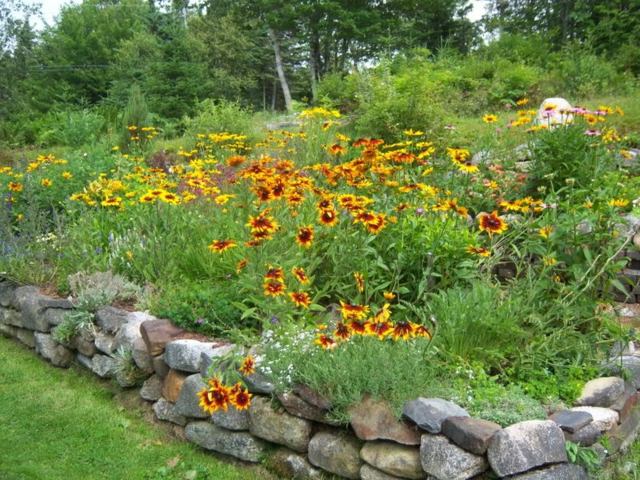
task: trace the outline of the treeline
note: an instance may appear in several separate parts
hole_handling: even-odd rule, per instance
[[[571,48],[608,57],[618,71],[640,72],[640,0],[612,1],[580,0],[488,0],[488,13],[482,22],[473,23],[466,18],[472,4],[467,0],[211,0],[86,0],[63,8],[55,23],[38,31],[33,26],[39,12],[16,0],[7,0],[0,9],[0,139],[29,144],[37,139],[40,119],[54,111],[100,107],[102,118],[114,118],[130,99],[132,87],[142,92],[150,111],[162,120],[175,120],[194,115],[203,99],[230,100],[252,109],[292,110],[296,101],[306,103],[325,101],[333,86],[341,90],[340,81],[389,61],[410,58],[428,62],[444,57],[478,58],[494,47],[482,45],[490,38],[507,44],[514,34],[529,34],[535,55]],[[523,62],[527,58],[512,58],[512,62]],[[513,57],[506,47],[503,54]]]

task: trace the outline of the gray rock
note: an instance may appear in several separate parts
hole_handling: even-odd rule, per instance
[[[140,331],[140,327],[141,323],[155,317],[153,317],[143,312],[132,312],[127,315],[125,323],[121,325],[115,337],[115,346],[116,350],[122,348],[126,350],[133,351],[136,349],[136,342],[141,341],[144,346],[144,343]]]
[[[200,372],[201,358],[201,353],[207,353],[212,357],[221,356],[229,352],[232,346],[226,346],[218,347],[218,344],[210,342],[201,342],[196,340],[186,339],[172,341],[166,344],[165,348],[164,359],[168,366],[173,369],[189,372]]]
[[[188,440],[201,446],[206,449],[233,456],[242,460],[255,463],[260,462],[265,452],[267,445],[262,441],[253,437],[249,433],[243,432],[233,432],[222,429],[209,422],[203,421],[189,423],[186,427],[185,433]]]
[[[354,437],[343,434],[336,434],[328,432],[319,432],[314,435],[309,444],[308,456],[310,463],[331,473],[350,479],[359,479],[360,469],[362,465],[362,461],[359,454],[361,447],[361,442]]]
[[[403,480],[399,477],[389,475],[365,463],[362,466],[360,470],[360,480]]]
[[[274,392],[275,388],[274,384],[269,377],[260,372],[256,371],[255,373],[248,376],[243,377],[245,384],[250,392],[254,394],[263,395],[270,395]]]
[[[175,409],[175,405],[163,398],[161,398],[152,406],[157,419],[162,421],[166,421],[182,426],[186,425],[187,419],[183,416],[178,414]]]
[[[12,303],[15,309],[21,311],[22,315],[22,327],[41,332],[47,332],[51,329],[43,313],[43,309],[40,303],[44,298],[36,287],[28,286],[19,287],[15,290]]]
[[[273,470],[282,478],[290,478],[298,480],[304,480],[321,479],[323,476],[320,470],[313,467],[303,455],[291,451],[285,448],[280,448],[269,457],[269,467]]]
[[[170,369],[164,360],[164,355],[160,355],[152,358],[152,364],[155,372],[160,378],[164,379],[168,374]]]
[[[80,353],[79,352],[76,356],[76,361],[82,366],[90,370],[92,369],[92,358],[90,358]]]
[[[478,455],[485,455],[490,440],[495,433],[501,429],[500,425],[489,421],[467,417],[449,417],[442,423],[442,433],[454,443],[465,450]]]
[[[194,374],[186,378],[183,384],[179,395],[175,405],[177,413],[186,417],[197,418],[208,418],[211,416],[200,407],[198,393],[207,387],[199,374]]]
[[[420,433],[414,425],[409,425],[404,421],[399,421],[387,402],[375,399],[367,395],[360,401],[349,409],[350,423],[357,437],[363,440],[390,440],[405,445],[420,445]]]
[[[321,410],[329,411],[332,407],[331,403],[328,398],[315,391],[306,385],[302,384],[297,384],[293,386],[292,391],[297,395],[303,400],[309,404]]]
[[[640,389],[640,357],[636,356],[623,356],[604,366],[605,369],[615,375],[626,373],[626,377],[635,389]]]
[[[583,407],[575,407],[570,410],[572,411],[585,412],[591,414],[594,424],[602,431],[610,430],[612,428],[618,423],[619,415],[616,411],[607,408],[599,407],[590,407],[587,406]]]
[[[624,379],[617,377],[601,377],[590,381],[585,384],[579,397],[576,401],[577,405],[604,407],[610,407],[624,392],[625,388]]]
[[[213,343],[213,349],[207,349],[203,350],[200,354],[200,363],[198,367],[199,371],[203,371],[206,372],[214,361],[216,359],[227,354],[236,348],[233,344],[227,344]],[[228,369],[228,365],[225,361],[221,366],[222,371]],[[206,373],[205,376],[206,379]]]
[[[558,464],[545,468],[510,477],[515,480],[588,480],[589,478],[586,471],[581,467],[574,464]]]
[[[44,318],[50,325],[55,326],[60,325],[64,320],[69,311],[65,309],[49,308],[44,311],[43,314]]]
[[[442,435],[434,435],[426,434],[422,436],[420,451],[420,457],[422,466],[425,472],[439,480],[466,480],[487,470],[488,466],[487,461],[484,456],[475,455],[466,451],[452,443],[448,439]]]
[[[144,382],[140,391],[140,396],[145,400],[154,402],[160,399],[162,395],[163,382],[157,375],[153,375]]]
[[[31,330],[20,328],[16,328],[15,333],[16,338],[21,342],[30,348],[35,348],[36,344],[34,334],[35,333]]]
[[[0,307],[8,307],[11,305],[15,290],[17,287],[13,282],[6,280],[2,280],[0,283]]]
[[[104,331],[111,334],[116,334],[121,327],[121,326],[125,324],[129,313],[123,310],[108,306],[98,310],[95,315],[97,325]]]
[[[87,329],[83,329],[80,334],[73,338],[70,343],[71,348],[75,349],[82,354],[88,357],[92,357],[97,351],[94,341],[94,336],[92,332]]]
[[[235,408],[229,408],[226,412],[222,410],[215,411],[211,418],[213,423],[218,426],[229,430],[238,431],[247,431],[250,427],[250,419],[248,410],[239,410]]]
[[[92,358],[92,371],[97,375],[102,378],[109,378],[113,377],[116,371],[116,363],[115,359],[109,356],[97,354]]]
[[[97,349],[103,353],[108,355],[112,355],[115,351],[115,337],[107,333],[101,332],[97,332],[95,336],[94,342]]]
[[[416,447],[405,446],[397,444],[393,442],[378,441],[376,442],[366,442],[360,452],[360,456],[364,461],[385,473],[403,478],[412,479],[423,479],[425,476],[421,463],[420,450]]]
[[[452,416],[465,417],[469,416],[468,412],[459,406],[452,402],[438,398],[421,398],[405,403],[403,410],[403,415],[424,430],[432,434],[440,433],[442,424],[445,419]]]
[[[148,353],[146,345],[144,341],[140,337],[134,341],[132,355],[134,362],[138,368],[146,374],[150,374],[154,373],[153,363],[151,355]]]
[[[7,325],[2,323],[0,323],[0,333],[4,336],[9,338],[13,338],[17,336],[17,332],[18,328],[11,325]]]
[[[563,430],[569,433],[574,433],[583,428],[592,422],[593,418],[591,414],[587,412],[579,412],[567,410],[562,410],[555,413],[548,418],[553,421]]]
[[[565,448],[565,440],[561,429],[552,421],[533,420],[514,424],[501,430],[494,435],[489,445],[487,456],[492,469],[500,476],[506,476],[524,472],[546,464],[567,462],[567,456]]]
[[[74,309],[74,305],[69,299],[57,298],[52,298],[44,296],[40,296],[39,305],[41,310],[52,309],[70,310]]]
[[[309,421],[293,416],[283,411],[277,411],[272,407],[271,403],[268,399],[261,397],[254,397],[249,408],[250,424],[250,430],[253,435],[280,445],[286,446],[297,452],[306,452],[309,442],[312,430],[312,426]]]
[[[12,326],[21,328],[23,324],[22,320],[22,316],[20,312],[16,310],[8,308],[0,307],[0,323],[7,325],[11,325]]]
[[[50,361],[54,366],[66,368],[70,366],[74,358],[73,353],[65,347],[54,341],[51,335],[37,332],[34,335],[36,352],[46,359]]]
[[[329,419],[327,415],[328,412],[308,403],[297,395],[291,392],[285,392],[277,395],[278,399],[288,413],[303,418],[321,423],[325,423],[331,425],[338,425],[338,423]]]
[[[584,447],[588,447],[596,443],[602,435],[602,431],[598,425],[593,423],[591,423],[586,426],[580,429],[573,433],[564,432],[565,440],[575,443]]]

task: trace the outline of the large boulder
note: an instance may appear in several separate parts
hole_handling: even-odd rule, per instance
[[[311,464],[336,475],[351,479],[359,479],[359,473],[363,462],[360,457],[361,441],[345,434],[337,434],[329,432],[319,432],[314,435],[309,444],[308,457]]]
[[[277,395],[278,399],[288,413],[303,418],[321,423],[324,423],[332,425],[338,425],[338,423],[328,418],[328,412],[317,407],[304,400],[298,395],[292,392],[285,392]]]
[[[360,473],[360,480],[404,480],[399,477],[393,476],[379,470],[365,463],[361,466]]]
[[[386,402],[373,399],[372,397],[366,396],[362,401],[349,409],[350,421],[352,427],[357,437],[363,440],[371,441],[376,440],[390,440],[405,445],[420,445],[420,434],[416,428],[407,424],[406,422],[399,421],[390,407]]]
[[[546,126],[550,128],[565,124],[572,123],[574,118],[572,111],[573,107],[571,105],[566,99],[559,97],[545,99],[540,106],[536,118],[536,124]]]
[[[578,405],[586,406],[609,407],[617,401],[623,394],[625,390],[625,383],[623,379],[619,377],[602,377],[591,380],[585,384],[580,395],[576,401]]]
[[[23,324],[22,317],[21,313],[18,311],[10,308],[0,307],[0,323],[3,324],[21,328]]]
[[[291,415],[283,411],[278,411],[273,408],[269,399],[261,397],[254,397],[249,408],[250,424],[250,430],[253,435],[280,445],[284,445],[293,450],[299,452],[306,452],[309,444],[312,428],[311,422]]]
[[[457,445],[465,450],[478,455],[484,455],[488,447],[490,441],[494,434],[501,429],[500,425],[489,421],[468,417],[449,417],[442,423],[442,433]]]
[[[501,430],[494,435],[489,445],[487,456],[490,464],[495,473],[502,477],[521,473],[543,465],[557,463],[567,462],[567,456],[565,448],[565,440],[561,429],[553,421],[532,420],[514,424]]]
[[[221,346],[219,343],[211,342],[201,342],[197,340],[187,339],[182,339],[169,342],[165,346],[164,359],[168,366],[173,369],[193,373],[200,372],[201,356],[204,353],[213,357],[217,357],[222,356],[230,352],[233,347],[232,345],[225,345]]]
[[[214,424],[222,428],[235,431],[247,431],[250,427],[250,419],[248,410],[239,410],[235,408],[230,408],[226,411],[220,409],[213,413],[211,419]]]
[[[420,456],[422,467],[425,472],[439,480],[465,480],[473,477],[487,470],[488,466],[487,462],[484,456],[475,455],[466,451],[452,443],[448,439],[442,435],[436,435],[424,434],[422,438],[420,450]]]
[[[192,442],[206,449],[235,457],[244,461],[256,463],[261,461],[267,447],[266,443],[260,440],[255,438],[250,434],[246,432],[234,432],[222,429],[209,422],[203,421],[191,422],[186,426],[185,433],[187,439]]]
[[[584,412],[588,413],[592,416],[594,425],[602,431],[607,431],[614,427],[619,421],[619,413],[609,408],[584,406],[585,407],[575,407],[571,409],[571,411],[578,412]]]
[[[74,356],[71,350],[56,342],[51,335],[37,332],[34,335],[36,352],[49,361],[55,366],[65,368],[69,367],[74,360]]]
[[[469,417],[468,412],[461,407],[452,402],[438,398],[421,398],[405,403],[403,410],[403,416],[413,422],[420,428],[432,434],[436,434],[441,432],[442,423],[446,418],[454,416],[461,417]]]
[[[211,416],[200,407],[198,393],[206,387],[206,386],[202,378],[199,374],[194,374],[187,377],[184,382],[181,389],[177,400],[175,404],[176,409],[176,413],[183,416],[193,418],[207,418]]]
[[[419,448],[401,445],[391,442],[377,441],[379,442],[366,442],[360,452],[361,458],[367,463],[388,474],[403,478],[412,479],[422,479],[426,476],[421,464],[420,453]]]
[[[41,332],[47,332],[51,329],[43,313],[44,309],[40,302],[46,299],[39,291],[36,287],[28,286],[23,286],[17,288],[14,292],[12,304],[15,309],[21,311],[21,323],[20,327]]]
[[[16,284],[8,280],[4,279],[0,279],[0,307],[8,307],[11,305],[15,290],[18,286]]]

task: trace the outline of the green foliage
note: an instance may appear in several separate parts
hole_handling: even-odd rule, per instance
[[[56,327],[53,331],[53,338],[60,343],[65,344],[69,344],[73,339],[84,331],[92,332],[95,327],[93,322],[94,318],[92,313],[84,310],[76,310],[67,314],[66,314],[61,324]]]
[[[602,466],[598,454],[593,449],[581,446],[568,440],[565,444],[567,454],[569,461],[585,468],[589,473],[594,473]]]
[[[251,112],[241,106],[237,103],[223,100],[217,101],[208,99],[201,102],[198,106],[196,112],[192,118],[186,118],[184,122],[187,133],[194,136],[199,133],[204,133],[227,132],[239,134],[245,134],[251,132],[253,126]]]
[[[109,271],[104,272],[95,272],[91,273],[81,272],[69,276],[68,281],[69,286],[72,293],[76,298],[76,305],[79,309],[90,312],[95,312],[101,307],[111,304],[118,301],[125,302],[130,302],[135,301],[140,293],[140,288],[136,285],[128,281],[124,278]]]
[[[103,133],[105,125],[105,120],[98,112],[86,109],[80,110],[71,110],[56,112],[50,112],[44,119],[44,123],[36,141],[41,146],[61,145],[75,147],[96,143]]]

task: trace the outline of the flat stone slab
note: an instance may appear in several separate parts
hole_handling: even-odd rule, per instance
[[[401,445],[393,442],[377,441],[375,442],[366,442],[360,451],[361,458],[370,465],[387,474],[409,479],[424,479],[425,473],[422,468],[419,448]]]
[[[580,429],[573,433],[570,433],[565,431],[564,435],[566,440],[577,444],[584,447],[588,447],[594,444],[599,440],[602,435],[602,432],[599,426],[592,422],[586,426]]]
[[[311,464],[329,472],[346,478],[356,480],[360,478],[360,469],[363,463],[360,457],[361,441],[353,437],[346,434],[339,434],[327,432],[319,432],[314,435],[309,444],[308,457]]]
[[[421,441],[420,454],[421,464],[425,472],[439,480],[465,480],[480,474],[488,469],[488,464],[485,457],[473,454],[464,450],[451,442],[444,435],[439,435],[423,434]]]
[[[399,421],[387,403],[383,401],[376,400],[366,395],[361,402],[349,409],[350,419],[350,423],[357,437],[363,440],[371,441],[376,440],[390,440],[405,445],[420,445],[420,434],[416,428],[407,424],[406,422]]]
[[[327,415],[329,413],[307,402],[293,392],[284,392],[276,396],[287,412],[298,417],[314,421],[331,425],[338,425],[338,423],[329,419]]]
[[[616,411],[607,408],[599,407],[593,407],[585,406],[583,407],[575,407],[570,410],[573,411],[590,413],[593,418],[593,422],[601,431],[605,431],[609,430],[618,423],[619,415]]]
[[[500,430],[501,426],[493,422],[469,417],[449,417],[442,423],[442,433],[454,443],[465,450],[478,455],[483,455],[486,453],[490,440],[496,432]]]
[[[235,431],[248,431],[250,427],[250,420],[248,410],[238,410],[234,408],[230,408],[226,411],[220,409],[213,413],[211,419],[214,424],[222,428]]]
[[[499,431],[495,434],[490,442],[487,455],[491,467],[498,476],[503,477],[520,473],[548,464],[568,462],[565,446],[565,439],[561,429],[552,421],[533,420],[514,424]]]
[[[588,425],[593,421],[593,416],[588,412],[565,410],[556,412],[548,418],[553,421],[563,430],[570,433],[574,433]]]
[[[201,342],[197,340],[187,339],[182,339],[178,340],[173,340],[165,345],[164,359],[168,366],[173,369],[193,373],[200,372],[201,356],[204,353],[212,357],[217,357],[222,356],[229,352],[233,346],[229,345],[223,345],[213,342]]]
[[[246,432],[234,432],[223,429],[205,421],[198,421],[187,424],[185,430],[185,434],[188,440],[206,449],[232,456],[244,461],[255,463],[260,462],[265,453],[267,448],[267,444]]]
[[[591,380],[585,384],[580,395],[576,401],[576,405],[586,406],[609,407],[625,392],[625,383],[623,379],[619,377],[602,377]]]
[[[250,426],[250,432],[254,435],[258,437],[289,448],[298,452],[306,452],[309,444],[312,430],[312,424],[307,420],[291,415],[284,411],[278,411],[273,408],[269,399],[261,397],[254,397],[249,408]]]
[[[176,412],[180,415],[191,418],[208,418],[211,416],[201,408],[199,404],[199,398],[198,393],[206,387],[206,385],[199,374],[194,374],[187,377],[184,381],[177,400],[175,404]]]
[[[153,405],[153,409],[157,419],[163,421],[170,422],[182,426],[186,425],[187,419],[183,416],[178,414],[175,409],[175,405],[163,398],[161,398]]]
[[[430,433],[436,434],[441,432],[442,423],[446,418],[454,416],[461,417],[469,417],[468,412],[461,407],[452,402],[438,398],[421,398],[405,403],[403,410],[403,416],[413,422],[420,428]]]
[[[510,478],[514,480],[588,480],[589,476],[583,468],[574,464],[559,464],[511,477]]]

